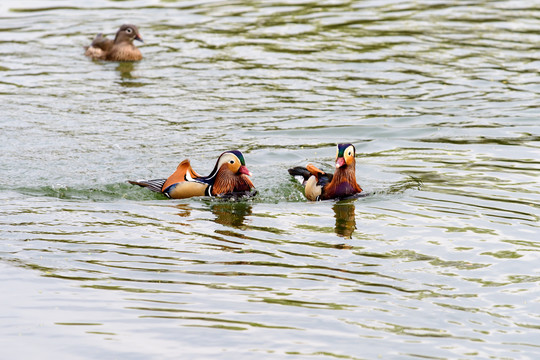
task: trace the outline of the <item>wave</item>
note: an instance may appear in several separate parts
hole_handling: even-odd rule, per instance
[[[102,184],[87,187],[83,186],[53,185],[47,185],[35,187],[20,187],[12,190],[27,196],[50,197],[69,200],[83,200],[101,202],[115,201],[121,199],[137,201],[151,201],[155,200],[176,201],[205,201],[230,202],[232,199],[225,199],[202,197],[180,200],[174,200],[168,199],[165,195],[132,185],[128,183],[118,182],[120,183]],[[238,201],[248,201],[258,203],[301,202],[307,201],[303,193],[302,186],[294,180],[288,181],[269,187],[257,187],[258,193],[253,198],[247,199],[241,199]],[[366,190],[366,198],[382,198],[402,193],[410,189],[420,189],[422,184],[420,180],[411,176],[411,177],[392,184],[381,185],[383,187]]]

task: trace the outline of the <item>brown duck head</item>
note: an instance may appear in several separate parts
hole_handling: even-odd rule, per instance
[[[135,40],[139,40],[137,41],[144,42],[138,30],[137,26],[130,24],[123,24],[119,29],[116,34],[114,41],[115,44],[127,43],[131,44]]]

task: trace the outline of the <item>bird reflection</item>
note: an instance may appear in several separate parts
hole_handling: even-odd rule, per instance
[[[339,201],[334,204],[333,208],[335,215],[336,220],[335,223],[335,233],[340,236],[348,238],[351,238],[353,233],[356,228],[355,211],[355,206],[353,201]]]
[[[123,80],[129,79],[133,79],[133,77],[130,73],[134,70],[134,66],[133,62],[119,62],[117,68],[116,66],[116,70],[119,72],[122,79]]]
[[[179,211],[177,215],[181,217],[189,217],[191,214],[191,208],[188,204],[180,203],[181,204],[176,204],[175,206]]]
[[[246,202],[216,202],[209,205],[212,212],[216,217],[215,221],[220,224],[232,227],[238,228],[243,226],[245,221],[246,216],[251,215],[252,211],[252,205]]]
[[[120,62],[116,68],[120,75],[120,79],[119,84],[124,87],[129,88],[135,88],[145,86],[145,83],[137,80],[138,77],[131,74],[135,66],[133,62]]]

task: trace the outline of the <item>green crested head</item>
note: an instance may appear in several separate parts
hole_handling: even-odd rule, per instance
[[[335,157],[344,157],[345,155],[346,150],[350,147],[352,147],[353,154],[348,154],[354,156],[355,154],[355,148],[352,144],[346,143],[343,144],[338,144],[337,147],[337,156]]]
[[[231,153],[235,155],[239,160],[241,164],[245,166],[245,162],[243,154],[239,151],[237,150],[229,151],[229,153]]]
[[[337,146],[336,163],[336,168],[340,168],[345,166],[348,165],[353,165],[355,160],[354,161],[355,155],[355,149],[354,145],[347,143],[343,144],[338,144]]]

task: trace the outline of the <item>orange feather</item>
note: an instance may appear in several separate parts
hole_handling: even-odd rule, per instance
[[[177,183],[186,181],[186,175],[194,179],[200,177],[192,168],[188,159],[181,161],[174,173],[168,177],[162,188],[162,191],[166,190],[170,186]]]
[[[211,191],[213,195],[218,195],[236,192],[249,191],[253,187],[254,187],[250,179],[246,175],[242,174],[235,174],[229,169],[227,164],[223,164],[218,171],[216,175],[216,179],[213,186]]]
[[[306,167],[306,168],[311,174],[316,176],[317,178],[319,174],[325,174],[324,172],[313,165],[312,164],[308,164]]]

